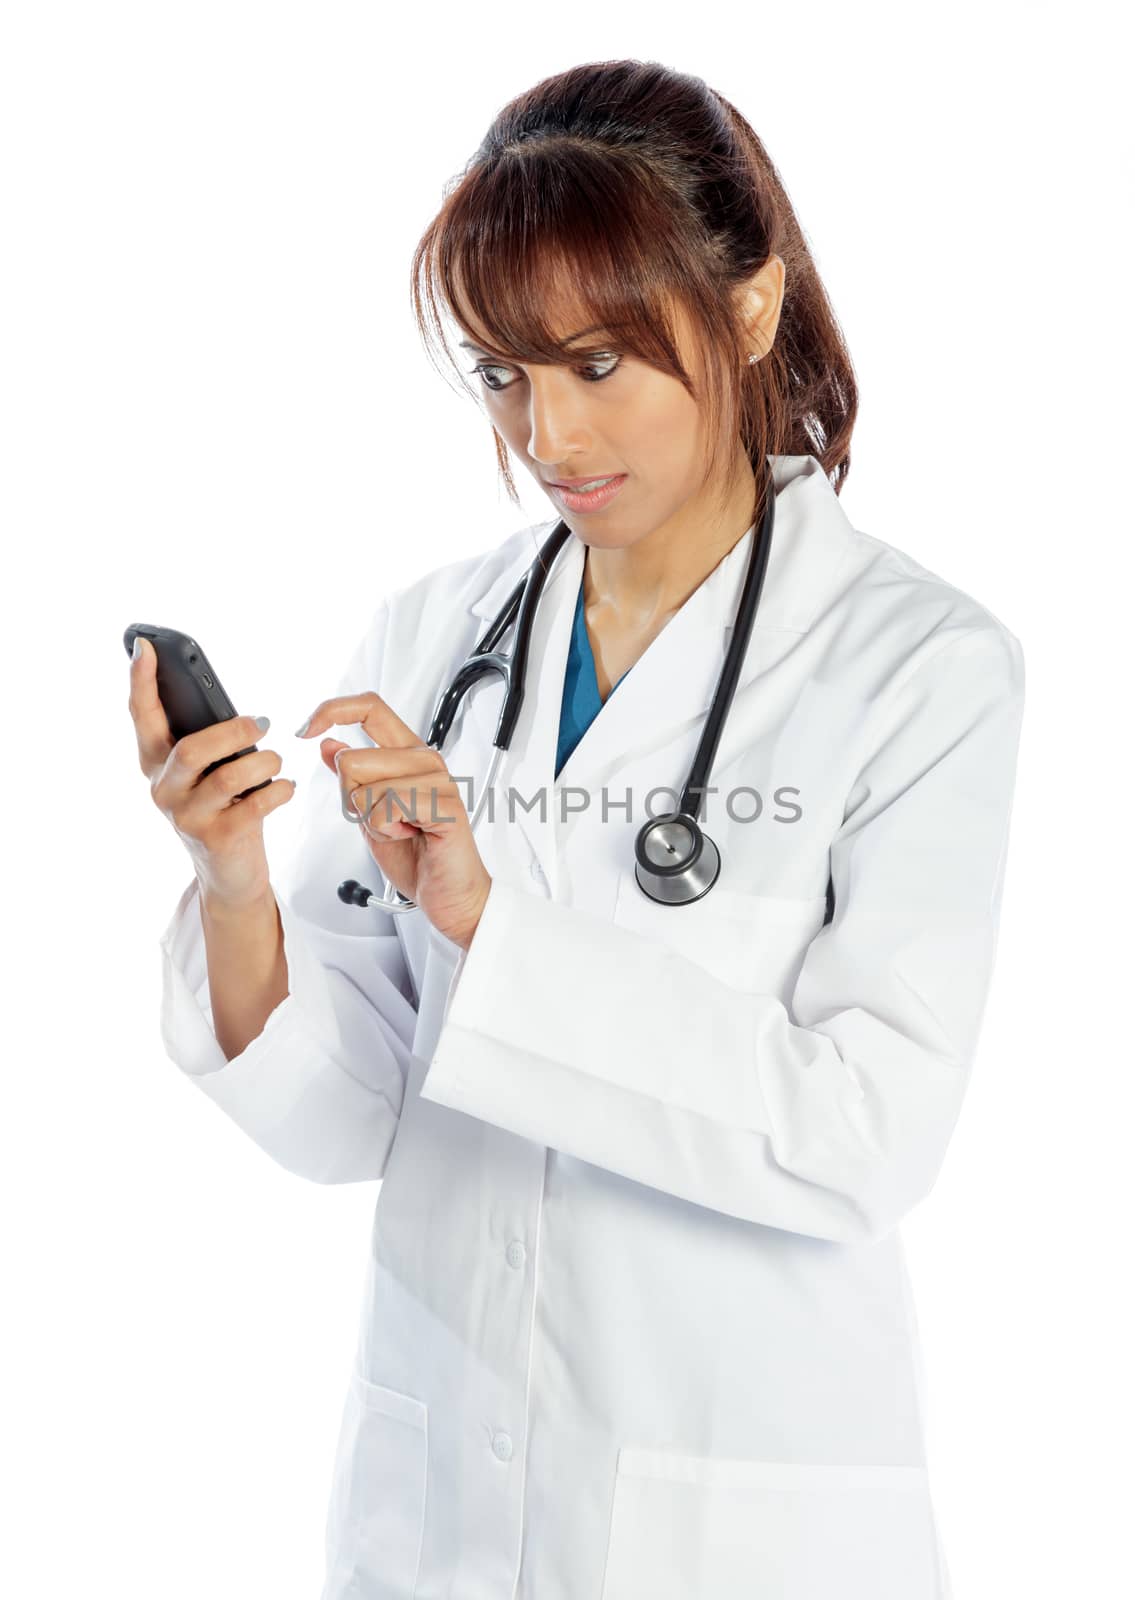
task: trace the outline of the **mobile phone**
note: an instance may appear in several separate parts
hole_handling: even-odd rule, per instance
[[[150,641],[157,656],[157,689],[174,741],[238,714],[197,640],[179,630],[142,623],[133,623],[125,629],[123,640],[127,654],[132,658],[135,635],[141,635]],[[222,765],[257,750],[255,744],[209,763],[199,776],[205,777]],[[272,783],[270,777],[233,797],[239,800]]]

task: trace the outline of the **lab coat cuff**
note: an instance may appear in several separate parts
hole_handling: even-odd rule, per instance
[[[277,894],[291,991],[270,1013],[260,1033],[238,1054],[227,1061],[215,1035],[208,990],[204,937],[196,881],[186,889],[161,940],[164,969],[160,1029],[167,1053],[195,1084],[288,1171],[320,1183],[357,1181],[382,1176],[399,1113],[388,1094],[363,1084],[337,1063],[342,1050],[327,980],[287,899]]]
[[[450,1017],[457,992],[461,988],[474,948],[478,952],[473,981],[477,982],[476,973],[480,971],[484,954],[488,951],[488,959],[499,969],[500,956],[493,951],[494,940],[499,940],[500,934],[497,928],[502,901],[506,898],[507,886],[494,876],[476,929],[468,947],[460,946],[431,927],[431,940],[452,966],[442,1010],[440,1027],[444,1028]]]
[[[545,1144],[556,1144],[569,1125],[624,1112],[642,1119],[661,1110],[750,1134],[771,1131],[757,1068],[758,1038],[777,1002],[774,997],[740,992],[697,970],[704,992],[694,996],[680,1028],[660,1037],[658,985],[681,985],[686,975],[681,958],[656,943],[583,909],[564,905],[494,878],[478,927],[451,980],[437,1044],[420,1091],[422,1098],[461,1110]],[[701,1065],[716,1054],[749,1064],[733,1081],[716,1085]],[[675,1053],[688,1061],[688,1070],[667,1070]],[[627,1018],[633,1018],[634,1040],[628,1038]]]

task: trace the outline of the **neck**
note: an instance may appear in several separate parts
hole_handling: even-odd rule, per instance
[[[603,612],[624,629],[645,629],[675,614],[753,524],[757,480],[746,457],[742,468],[737,472],[723,513],[706,509],[706,498],[686,505],[679,513],[632,545],[620,548],[587,547],[584,572],[584,604],[589,612]]]

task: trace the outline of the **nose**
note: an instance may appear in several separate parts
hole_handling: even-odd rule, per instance
[[[571,374],[565,369],[549,368],[542,371],[530,369],[530,395],[528,451],[530,459],[550,467],[566,461],[586,449],[588,440],[586,399],[571,380]]]

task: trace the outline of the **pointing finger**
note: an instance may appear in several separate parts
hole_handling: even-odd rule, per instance
[[[377,746],[412,746],[424,743],[416,732],[397,716],[391,707],[372,690],[355,695],[342,696],[322,701],[305,723],[296,732],[297,737],[306,738],[334,727],[358,724]]]

